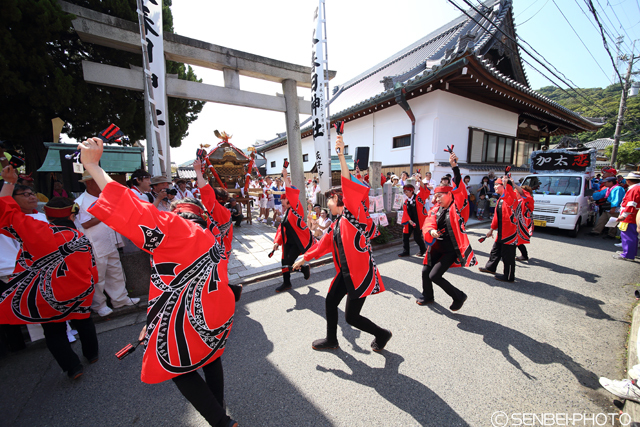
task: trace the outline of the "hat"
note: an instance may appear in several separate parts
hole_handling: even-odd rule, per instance
[[[638,172],[631,172],[623,179],[640,180],[640,173]]]
[[[79,182],[85,182],[91,180],[93,180],[93,178],[90,173],[86,170],[84,170],[82,174],[82,176]]]
[[[602,180],[603,183],[608,182],[612,182],[617,183],[617,178],[615,177],[607,177]]]
[[[614,168],[610,167],[608,168],[603,168],[601,171],[604,173],[609,173],[615,175],[617,175],[617,170]]]
[[[229,197],[228,202],[232,202],[236,201],[236,199],[232,197],[233,198],[230,198]]]
[[[167,176],[161,175],[159,176],[155,176],[151,178],[151,185],[156,185],[162,183],[171,183],[171,180],[166,177]]]

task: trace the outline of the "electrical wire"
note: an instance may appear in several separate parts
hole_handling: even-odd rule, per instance
[[[535,17],[538,13],[542,11],[548,2],[550,0],[547,0],[543,6],[535,13],[529,18],[518,25],[521,26],[528,22]]]
[[[606,39],[604,35],[604,30],[602,25],[599,20],[597,12],[591,0],[585,0],[585,2],[589,2],[587,4],[590,11],[594,16],[596,22],[600,28],[600,32],[603,40],[604,46],[611,60],[612,64],[621,84],[622,84],[623,80],[619,72],[615,61],[612,56],[607,43]]]
[[[552,0],[554,4],[561,14],[565,20],[574,32],[594,61],[609,81],[613,84],[611,80],[608,75],[601,66],[587,46],[577,32],[573,26],[567,18],[564,13],[559,7],[555,0]]]

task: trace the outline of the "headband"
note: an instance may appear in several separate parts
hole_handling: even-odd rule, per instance
[[[453,187],[449,186],[439,186],[434,189],[434,193],[446,193],[452,191],[453,191]]]
[[[403,190],[410,190],[414,191],[415,189],[415,187],[414,186],[410,184],[407,184],[403,186]]]
[[[177,214],[185,212],[192,213],[203,218],[204,219],[206,219],[206,215],[205,217],[204,212],[199,206],[189,203],[181,203],[183,204],[178,204],[174,210],[173,209],[173,213]]]
[[[503,179],[499,178],[495,180],[494,184],[504,185],[502,180]]]
[[[49,218],[66,218],[73,214],[78,213],[79,209],[78,205],[74,203],[75,204],[65,207],[52,207],[45,205],[44,207],[45,215]]]

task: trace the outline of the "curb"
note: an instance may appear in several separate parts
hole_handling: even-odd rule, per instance
[[[632,322],[629,334],[627,357],[627,374],[634,365],[638,364],[638,332],[640,329],[640,304],[633,309],[632,316]],[[626,400],[622,411],[630,416],[632,426],[640,425],[640,403],[630,400]]]

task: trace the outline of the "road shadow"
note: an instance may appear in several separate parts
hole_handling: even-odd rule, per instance
[[[347,352],[338,352],[334,354],[343,361],[351,371],[351,373],[338,369],[328,368],[318,365],[316,369],[321,372],[330,373],[341,379],[358,383],[374,390],[387,401],[401,410],[411,415],[420,425],[439,426],[468,426],[465,420],[442,399],[437,394],[420,382],[400,372],[399,368],[404,360],[402,356],[386,351],[380,353],[385,359],[385,366],[381,368],[374,368],[355,358]],[[392,419],[385,424],[394,425]]]
[[[387,276],[381,276],[386,290],[391,293],[405,299],[418,298],[422,297],[421,288],[420,290],[406,284],[400,281]],[[421,269],[420,272],[421,275]]]
[[[301,311],[308,310],[314,313],[324,320],[326,325],[326,313],[325,308],[326,298],[320,294],[318,290],[308,285],[308,290],[307,294],[301,294],[298,289],[292,288],[289,292],[291,296],[295,299],[295,305],[287,309],[287,313],[295,311]],[[356,352],[366,354],[371,352],[364,349],[357,344],[357,339],[361,336],[361,331],[347,324],[344,318],[344,313],[342,309],[338,308],[338,324],[342,332],[343,337],[351,344]],[[318,338],[323,338],[320,333]],[[341,306],[347,297],[341,302]]]
[[[582,386],[595,390],[600,388],[598,377],[593,373],[584,368],[561,350],[549,344],[538,341],[516,330],[491,321],[458,313],[454,313],[438,304],[433,304],[429,306],[435,313],[444,315],[458,323],[456,327],[466,332],[477,334],[482,336],[485,343],[496,350],[502,353],[506,360],[530,379],[538,379],[525,371],[518,361],[510,355],[509,347],[512,346],[534,363],[544,365],[559,363],[571,372]]]
[[[274,345],[269,339],[260,322],[252,318],[250,310],[245,305],[237,305],[231,340],[222,358],[225,371],[225,397],[231,412],[241,425],[256,426],[285,425],[331,425],[331,421],[326,418],[324,414],[303,396],[295,385],[290,382],[278,367],[269,361],[269,356],[273,351]],[[269,409],[256,410],[256,406]]]

